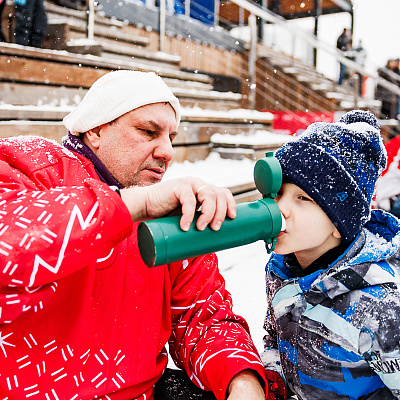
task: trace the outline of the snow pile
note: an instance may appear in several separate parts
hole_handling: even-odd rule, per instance
[[[164,176],[164,180],[165,180],[190,176],[200,178],[207,182],[219,187],[230,187],[251,182],[254,180],[253,175],[255,162],[249,159],[237,160],[223,159],[216,153],[212,153],[204,160],[200,160],[193,163],[185,160],[183,163],[173,163],[167,170]]]
[[[251,134],[244,134],[244,133],[236,135],[228,134],[223,134],[217,133],[211,136],[211,142],[217,144],[221,143],[226,144],[233,144],[237,146],[246,145],[269,145],[274,144],[279,146],[285,143],[290,141],[295,140],[295,137],[288,135],[284,135],[263,130],[258,130]]]
[[[274,117],[272,113],[266,112],[262,112],[254,110],[242,109],[233,109],[225,111],[203,109],[199,107],[182,107],[182,116],[194,116],[214,118],[241,119],[250,121],[254,119],[258,121],[263,120],[267,122],[272,122]]]

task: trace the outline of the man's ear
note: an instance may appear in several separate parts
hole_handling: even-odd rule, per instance
[[[338,239],[341,239],[341,235],[337,229],[336,227],[333,233],[333,236]]]
[[[92,129],[91,129],[85,133],[85,141],[87,145],[93,149],[98,149],[100,145],[101,129],[101,125],[100,127],[96,127]]]

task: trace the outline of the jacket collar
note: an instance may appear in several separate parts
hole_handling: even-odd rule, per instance
[[[85,157],[91,161],[98,175],[100,180],[106,183],[110,186],[116,186],[121,190],[124,186],[117,181],[110,173],[104,165],[88,146],[83,142],[79,136],[75,136],[69,132],[67,137],[63,137],[62,142],[63,146],[67,149],[77,153]]]
[[[400,255],[400,221],[387,212],[379,210],[372,210],[370,220],[363,229],[360,234],[338,258],[330,260],[330,264],[320,265],[318,269],[305,276],[293,276],[291,260],[286,256],[274,255],[268,266],[268,272],[287,283],[298,283],[310,304],[320,303],[327,298],[334,298],[350,291],[370,288],[380,285],[391,285],[395,283],[400,287],[400,267],[398,267]],[[322,263],[324,255],[315,263]]]

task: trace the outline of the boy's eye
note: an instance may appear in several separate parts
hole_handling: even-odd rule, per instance
[[[299,197],[300,200],[305,201],[310,201],[312,202],[313,200],[307,196],[301,195]]]

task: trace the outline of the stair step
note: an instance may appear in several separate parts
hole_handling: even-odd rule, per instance
[[[71,8],[62,6],[46,1],[44,3],[49,22],[53,19],[68,18],[72,19],[77,20],[87,21],[87,10],[75,10]],[[112,18],[107,18],[103,16],[102,17],[99,13],[95,13],[95,24],[98,25],[108,26],[123,27],[125,22]]]
[[[107,42],[105,41],[101,41],[102,51],[102,55],[112,57],[116,55],[121,56],[125,56],[129,59],[139,60],[145,63],[151,63],[154,65],[167,64],[171,67],[176,67],[174,68],[179,69],[179,65],[181,61],[181,57],[172,55],[162,52],[153,52],[145,50]]]
[[[93,82],[106,72],[119,69],[130,69],[144,71],[151,71],[158,74],[162,77],[178,79],[184,81],[193,81],[207,83],[211,83],[211,79],[208,75],[179,71],[169,68],[147,66],[136,62],[123,62],[119,60],[104,59],[96,56],[75,54],[57,50],[42,49],[1,42],[0,45],[0,79],[20,82],[41,83],[63,85],[78,87],[90,87]]]
[[[50,40],[44,40],[43,47],[51,46],[53,38],[58,36],[60,31],[63,32],[67,32],[62,36],[69,40],[69,31],[81,33],[81,38],[87,38],[87,21],[79,21],[67,19],[55,19],[50,21],[49,22],[47,36]],[[122,32],[119,28],[114,26],[110,27],[106,27],[95,24],[94,29],[94,40],[101,38],[105,38],[112,39],[119,42],[123,42],[143,46],[147,46],[149,43],[149,39],[144,37],[134,36]],[[47,47],[51,49],[55,47]],[[58,44],[62,46],[62,43]]]

